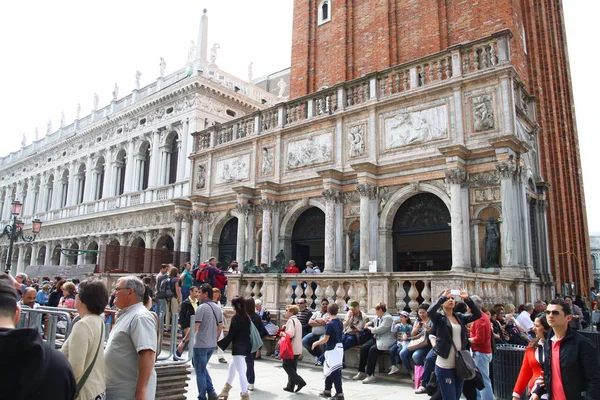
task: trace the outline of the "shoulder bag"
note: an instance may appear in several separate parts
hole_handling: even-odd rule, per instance
[[[250,322],[250,331],[251,349],[251,353],[255,353],[256,352],[263,346],[263,342],[261,338],[260,334],[258,330],[252,321],[251,319]]]
[[[449,332],[450,336],[450,340],[455,351],[455,368],[457,377],[464,380],[469,380],[474,378],[476,374],[476,365],[469,350],[458,350],[452,338],[452,330],[450,327]],[[462,325],[459,320],[459,322],[462,330]]]
[[[408,350],[412,352],[418,350],[418,349],[427,347],[428,345],[426,332],[422,332],[414,338],[409,341],[408,346]]]
[[[103,344],[104,340],[104,322],[102,322],[101,329],[101,333],[100,337],[99,344],[94,357],[90,365],[86,369],[84,373],[76,385],[76,391],[75,398],[79,397],[79,393],[85,384],[91,373],[97,359],[100,348]]]

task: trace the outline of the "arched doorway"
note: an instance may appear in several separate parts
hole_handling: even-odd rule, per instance
[[[234,217],[229,220],[224,226],[221,232],[219,242],[219,249],[218,260],[222,263],[224,270],[232,262],[230,261],[236,260],[237,232],[238,228],[238,218]]]
[[[324,265],[325,235],[325,215],[323,211],[316,207],[311,207],[303,212],[297,219],[292,232],[292,259],[296,260],[296,265],[302,270],[304,269],[307,261],[311,261],[322,270]]]
[[[444,202],[434,194],[428,193],[422,193],[413,196],[406,200],[399,208],[395,216],[392,227],[393,235],[393,271],[421,271],[450,270],[452,265],[450,213]]]
[[[56,245],[52,254],[51,261],[52,259],[52,265],[60,265],[61,253],[62,247],[59,243],[58,245]]]
[[[88,264],[97,264],[98,254],[99,253],[87,253],[85,256],[85,263]],[[87,250],[97,251],[99,246],[97,242],[93,240],[88,246]]]
[[[45,265],[45,256],[47,249],[47,247],[42,245],[38,251],[36,262],[36,265]]]

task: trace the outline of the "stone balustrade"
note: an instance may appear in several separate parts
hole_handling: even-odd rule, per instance
[[[391,311],[406,310],[416,315],[419,304],[437,299],[446,288],[464,287],[470,294],[478,294],[487,307],[497,303],[506,303],[521,304],[524,300],[525,287],[523,283],[515,280],[499,278],[488,274],[471,274],[467,276],[450,272],[441,273],[437,272],[369,273],[334,274],[250,274],[228,275],[228,301],[237,296],[251,297],[261,299],[265,308],[271,311],[283,310],[286,305],[296,303],[296,299],[305,298],[310,307],[317,308],[324,297],[344,310],[351,300],[359,301],[361,309],[373,314],[376,303],[385,302]]]
[[[507,65],[510,61],[508,42],[511,36],[509,31],[505,30],[491,36],[465,44],[453,46],[445,51],[433,54],[427,57],[403,64],[328,88],[324,88],[315,93],[254,113],[251,117],[246,116],[207,129],[194,134],[196,140],[194,148],[194,152],[201,152],[233,141],[240,140],[287,126],[306,122],[324,115],[332,115],[343,110],[432,86],[437,85],[475,73],[480,73]],[[253,127],[244,131],[244,135],[235,134],[241,124]]]

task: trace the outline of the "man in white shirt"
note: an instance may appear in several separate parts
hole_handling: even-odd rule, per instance
[[[526,303],[524,306],[524,310],[517,316],[516,321],[518,326],[525,332],[529,334],[533,334],[534,328],[534,324],[532,320],[531,321],[531,316],[534,311],[534,307],[532,303]]]
[[[325,298],[321,300],[321,309],[314,312],[308,323],[312,328],[312,332],[303,337],[302,343],[309,353],[315,357],[315,365],[322,365],[324,352],[322,347],[312,348],[312,344],[320,339],[325,333],[325,326],[330,319],[329,315],[327,311],[330,302]]]

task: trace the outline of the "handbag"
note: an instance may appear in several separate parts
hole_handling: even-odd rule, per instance
[[[409,341],[408,346],[408,350],[412,352],[413,351],[418,350],[418,349],[427,347],[428,344],[426,336],[424,333],[418,337]]]
[[[263,342],[258,331],[258,330],[252,321],[250,321],[250,331],[251,349],[251,353],[255,353],[257,351],[263,346]]]
[[[75,398],[79,397],[79,393],[85,384],[91,373],[97,359],[100,348],[103,344],[104,334],[104,321],[101,326],[101,333],[100,337],[99,344],[94,357],[90,365],[86,369],[84,373],[76,385],[76,389]]]
[[[476,374],[476,365],[472,356],[469,350],[458,350],[452,338],[452,331],[449,329],[450,338],[452,345],[455,350],[455,368],[457,377],[464,380],[469,380],[474,378]]]
[[[429,396],[434,396],[438,390],[438,384],[436,374],[435,372],[432,372],[428,383],[425,385],[426,393]]]
[[[285,336],[281,337],[280,342],[280,349],[279,356],[281,360],[285,360],[292,359],[294,358],[294,354],[291,341],[291,338],[286,334]]]

